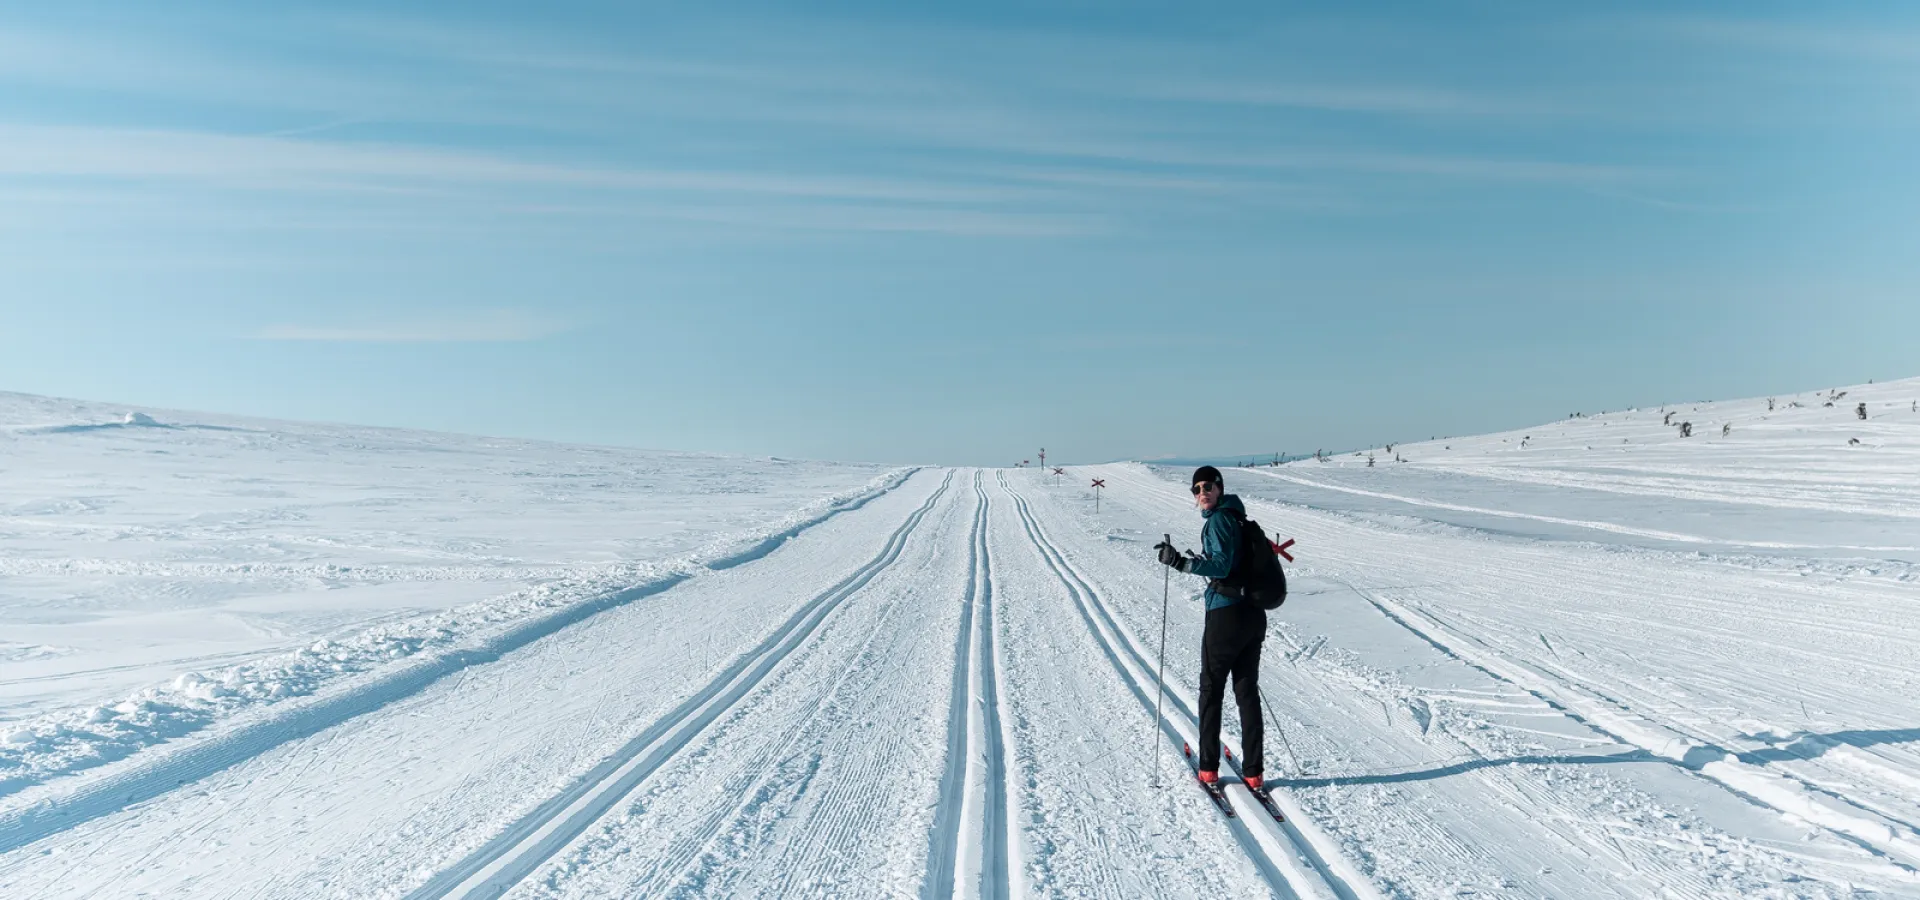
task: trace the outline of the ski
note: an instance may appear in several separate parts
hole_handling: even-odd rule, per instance
[[[1264,786],[1256,789],[1250,787],[1249,790],[1276,822],[1285,822],[1285,818],[1271,794],[1269,789]]]
[[[1198,762],[1190,745],[1183,743],[1183,752],[1196,779],[1196,783],[1204,790],[1223,814],[1231,819],[1237,817],[1219,782],[1209,783],[1198,780]]]
[[[1266,811],[1278,822],[1285,822],[1284,815],[1273,799],[1269,790],[1264,785],[1258,789],[1248,786],[1249,792],[1258,800]],[[1223,752],[1228,762],[1233,762],[1233,756],[1231,750],[1223,747]]]

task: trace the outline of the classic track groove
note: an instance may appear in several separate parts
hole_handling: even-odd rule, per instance
[[[1006,776],[994,653],[992,572],[987,543],[990,502],[976,471],[973,486],[977,502],[969,549],[971,579],[962,611],[950,700],[947,758],[922,896],[927,898],[962,897],[1005,898],[1014,894],[1009,856]]]

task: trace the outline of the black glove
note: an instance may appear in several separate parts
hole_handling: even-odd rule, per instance
[[[1163,542],[1156,545],[1159,562],[1180,571],[1184,572],[1186,567],[1186,559],[1169,543]]]

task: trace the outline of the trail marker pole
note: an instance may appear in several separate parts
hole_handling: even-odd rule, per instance
[[[1164,662],[1170,589],[1170,567],[1163,567],[1163,603],[1160,641],[1156,673],[1156,713],[1150,738],[1154,747],[1153,786],[1157,789],[1160,785],[1160,742],[1157,735],[1162,721],[1162,706],[1164,694]],[[1164,534],[1163,541],[1171,547],[1171,534]],[[1096,487],[1101,483],[1096,479]]]
[[[1063,468],[1059,467],[1054,467],[1052,473],[1055,477],[1055,481],[1056,487],[1059,483],[1059,478],[1065,474]]]
[[[1100,502],[1100,491],[1104,486],[1104,479],[1093,479],[1091,485],[1096,494],[1096,514],[1099,514]]]

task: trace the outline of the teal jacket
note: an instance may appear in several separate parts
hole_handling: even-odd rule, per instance
[[[1245,507],[1236,495],[1224,494],[1212,510],[1203,513],[1202,549],[1198,555],[1187,560],[1185,572],[1212,579],[1224,578],[1232,571],[1241,541],[1241,522],[1245,515]],[[1205,593],[1206,609],[1211,610],[1235,604],[1240,600],[1223,596],[1209,588]],[[1226,510],[1238,511],[1239,516],[1225,515]]]

